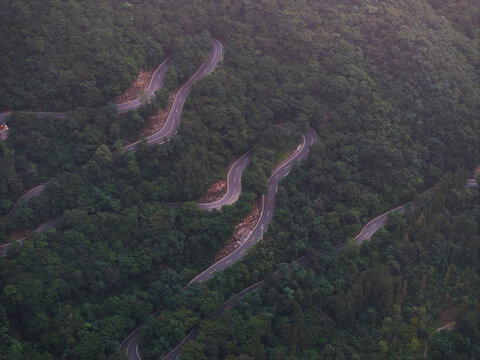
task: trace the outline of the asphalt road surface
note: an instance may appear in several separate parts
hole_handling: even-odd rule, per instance
[[[376,232],[385,225],[388,219],[389,214],[393,212],[399,212],[404,213],[408,208],[415,209],[418,205],[417,201],[414,201],[397,207],[382,214],[371,220],[363,227],[361,231],[353,240],[354,241],[360,243],[371,238],[375,232]],[[429,189],[424,193],[430,193],[434,191],[436,187],[436,184]]]
[[[7,216],[16,211],[17,206],[19,201],[22,200],[28,201],[29,199],[40,196],[40,195],[43,191],[46,185],[47,184],[41,184],[31,189],[21,196],[19,200],[14,206],[8,213]]]
[[[147,138],[148,143],[163,143],[165,138],[169,139],[174,136],[179,125],[182,110],[186,97],[195,81],[212,72],[221,57],[222,51],[222,44],[214,39],[212,42],[212,51],[207,59],[193,76],[180,89],[175,100],[166,122],[161,130]],[[241,182],[238,177],[242,175],[243,170],[251,159],[252,153],[247,153],[240,159],[240,163],[235,163],[235,172],[228,179],[228,192],[223,198],[211,204],[207,203],[198,205],[207,210],[219,209],[224,205],[233,203],[237,200],[241,193]],[[171,58],[167,58],[155,71],[145,93],[146,96],[124,103],[116,105],[119,112],[123,112],[138,108],[143,104],[145,100],[149,100],[155,95],[155,91],[160,90],[163,86],[166,72]],[[42,184],[30,190],[18,200],[28,200],[32,198],[37,197],[43,192],[46,184]],[[51,115],[61,117],[65,117],[65,113],[56,113],[40,112],[34,114],[41,115]],[[124,150],[134,150],[138,142],[125,146]],[[0,119],[4,119],[11,113],[2,113]],[[15,207],[8,213],[10,214],[17,208]]]
[[[123,103],[115,105],[117,108],[118,112],[125,112],[131,110],[136,109],[142,106],[145,102],[149,100],[155,95],[155,91],[160,90],[163,86],[165,76],[171,57],[168,57],[165,61],[161,63],[155,71],[146,90],[144,95],[136,99]],[[66,118],[66,113],[58,112],[28,112],[40,116],[52,116],[62,118]],[[12,113],[10,112],[6,112],[4,113],[0,113],[0,123],[5,123],[6,118]]]
[[[115,105],[117,108],[118,112],[124,112],[136,109],[142,106],[145,102],[150,100],[154,96],[156,91],[160,90],[163,86],[167,69],[171,59],[171,57],[169,57],[158,66],[154,73],[146,90],[144,95],[139,98],[123,103]],[[37,197],[44,191],[45,183],[30,190],[18,200],[28,200],[34,197]],[[32,114],[43,116],[53,116],[61,118],[65,118],[67,114],[58,112],[32,112]],[[0,114],[0,124],[4,124],[6,119],[11,113],[11,112]],[[15,206],[9,213],[15,211]]]
[[[317,135],[312,129],[308,132],[302,134],[303,142],[296,150],[293,154],[280,164],[273,172],[268,182],[267,194],[262,197],[262,212],[258,221],[254,229],[241,246],[232,253],[216,263],[190,281],[185,288],[189,287],[196,283],[200,283],[212,278],[214,273],[224,269],[241,259],[248,249],[256,243],[262,236],[273,217],[275,208],[275,196],[280,180],[289,173],[294,163],[308,156],[309,147],[317,140]],[[120,347],[121,350],[126,352],[130,360],[142,360],[138,348],[139,334],[142,324],[130,334],[123,342]],[[195,330],[183,341],[185,342],[196,336]],[[175,350],[168,355],[168,359],[174,359],[176,356]]]
[[[250,150],[236,161],[231,167],[228,173],[227,178],[227,191],[225,195],[220,199],[216,201],[209,203],[202,203],[198,204],[199,207],[206,210],[220,209],[224,205],[230,205],[236,202],[240,196],[242,191],[242,187],[241,183],[242,175],[244,170],[248,164],[252,159],[254,155],[253,150]]]
[[[195,277],[187,286],[188,287],[195,283],[200,283],[212,278],[214,273],[222,270],[231,265],[242,258],[246,251],[258,241],[262,236],[273,217],[275,209],[275,196],[280,180],[289,173],[294,163],[308,156],[309,147],[317,140],[317,136],[313,130],[302,134],[303,142],[292,155],[279,165],[273,172],[267,184],[267,194],[262,197],[262,211],[259,219],[254,229],[241,246],[232,253],[219,261]]]
[[[159,65],[159,66],[155,71],[145,92],[144,95],[136,99],[123,103],[116,105],[118,112],[124,112],[135,109],[141,107],[144,103],[149,101],[155,96],[155,92],[160,90],[163,86],[167,69],[171,59],[171,57],[169,57]]]
[[[228,300],[224,303],[222,307],[215,312],[213,316],[218,319],[224,312],[229,310],[235,307],[242,298],[248,294],[253,292],[258,288],[266,284],[266,280],[262,280],[245,289],[234,295]],[[180,355],[183,348],[184,344],[190,341],[195,340],[199,333],[198,326],[188,334],[186,338],[181,341],[169,354],[162,358],[162,360],[173,360],[177,359]],[[304,256],[296,260],[288,266],[289,270],[294,270],[294,264],[303,265],[307,262],[309,256]],[[272,276],[278,276],[280,272],[275,272]]]
[[[7,254],[9,246],[14,243],[18,243],[22,247],[25,239],[25,237],[20,239],[0,246],[0,256],[1,256],[5,257]],[[34,230],[34,232],[39,233],[40,233],[44,232],[47,228],[55,226],[59,219],[52,219],[39,226],[38,228]]]
[[[408,205],[403,205],[382,214],[371,220],[363,227],[361,231],[353,240],[356,242],[361,243],[366,240],[369,240],[373,235],[377,231],[385,225],[388,219],[389,213],[394,212],[405,212]]]
[[[175,135],[180,124],[182,110],[187,97],[194,83],[198,80],[209,74],[214,70],[222,55],[223,48],[221,43],[216,40],[212,40],[212,50],[207,59],[200,67],[197,71],[178,91],[176,95],[171,109],[168,115],[165,123],[161,130],[150,136],[146,137],[147,143],[155,143],[160,144],[166,142]],[[138,141],[123,148],[125,150],[130,151],[134,151],[137,144],[141,141]]]
[[[170,138],[174,136],[180,122],[181,112],[186,98],[192,87],[195,82],[213,71],[221,57],[223,49],[221,43],[216,40],[212,40],[212,50],[206,60],[192,77],[182,86],[178,92],[171,110],[164,126],[160,131],[147,138],[148,143],[163,143],[165,138]],[[158,67],[154,73],[145,93],[145,96],[122,104],[116,105],[119,112],[122,112],[138,108],[147,100],[154,96],[155,92],[162,88],[169,62],[171,58],[168,58]],[[240,159],[236,163],[235,171],[239,171],[233,174],[232,181],[226,196],[211,206],[211,209],[215,208],[219,208],[225,204],[230,204],[237,200],[241,192],[241,182],[238,178],[249,161],[251,154],[247,153]],[[38,197],[44,190],[46,184],[41,184],[24,194],[20,199],[28,200],[34,197]],[[62,117],[67,116],[63,113],[36,112],[35,115],[46,115]],[[35,230],[35,232],[43,232],[46,228],[54,225],[51,220]],[[0,246],[0,256],[6,256],[10,243]],[[136,143],[126,146],[125,150],[134,150]],[[0,120],[3,121],[11,113],[0,114]],[[16,240],[22,247],[24,238]],[[210,204],[202,204],[203,207],[210,208]],[[10,214],[15,211],[15,207],[8,213]]]

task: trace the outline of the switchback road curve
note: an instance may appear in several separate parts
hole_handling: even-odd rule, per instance
[[[171,56],[161,63],[155,71],[145,92],[141,97],[127,102],[115,105],[119,113],[136,109],[142,106],[145,102],[150,100],[155,94],[155,92],[160,90],[163,86],[167,69],[171,59]],[[42,184],[30,190],[17,201],[24,200],[28,200],[34,197],[38,197],[43,191],[46,184]],[[29,112],[39,116],[52,116],[62,118],[66,118],[66,113],[54,112]],[[0,113],[0,124],[5,123],[6,118],[12,113],[10,111],[5,113]],[[15,210],[15,205],[9,213],[9,214]]]
[[[139,108],[147,101],[151,99],[154,95],[156,91],[160,90],[163,86],[165,78],[165,76],[171,57],[169,57],[161,63],[155,71],[145,92],[142,96],[136,99],[123,103],[115,105],[119,113]],[[29,113],[41,116],[52,116],[62,118],[66,117],[66,113],[58,112],[27,112]],[[0,123],[5,123],[6,118],[12,113],[10,112],[0,113]]]
[[[188,283],[185,288],[189,287],[196,283],[200,283],[212,278],[214,273],[222,270],[226,268],[242,258],[246,251],[260,239],[273,217],[275,209],[275,197],[280,180],[289,173],[294,163],[303,159],[308,156],[309,147],[319,139],[313,129],[309,131],[301,134],[303,139],[302,144],[298,146],[294,153],[279,165],[273,172],[268,182],[267,189],[267,194],[262,197],[262,211],[259,219],[255,227],[243,244],[232,253],[221,260],[217,262],[201,273]],[[141,360],[138,344],[140,335],[141,325],[130,334],[121,344],[120,349],[125,352],[130,360]],[[177,355],[171,353],[168,355],[168,359],[174,359]],[[155,316],[158,312],[152,315]]]
[[[357,236],[352,240],[355,242],[361,243],[366,240],[369,240],[373,235],[376,232],[385,225],[388,219],[389,214],[394,212],[398,212],[403,213],[409,208],[414,208],[418,205],[415,201],[399,206],[384,213],[378,216],[371,220],[365,225]],[[436,184],[429,189],[424,193],[430,193],[434,191],[436,187]],[[468,180],[467,182],[467,188],[468,186]]]
[[[169,139],[174,136],[179,125],[182,110],[187,96],[195,82],[209,74],[214,70],[220,59],[223,51],[223,46],[219,41],[212,39],[212,50],[207,58],[196,72],[179,90],[163,127],[156,133],[147,138],[148,143],[164,143],[165,139]],[[217,209],[226,204],[232,204],[237,200],[241,192],[241,174],[253,155],[249,152],[243,156],[234,164],[236,172],[228,180],[229,189],[224,197],[210,206],[210,204],[201,204],[201,207],[207,209]],[[165,80],[165,76],[171,57],[169,57],[157,68],[145,92],[144,96],[128,102],[116,105],[119,112],[123,112],[138,108],[143,104],[145,100],[149,100],[154,96],[155,92],[161,89]],[[39,197],[47,184],[41,184],[30,190],[22,196],[19,200],[28,200],[34,197]],[[37,112],[36,115],[48,115],[52,116],[65,117],[65,113],[59,113]],[[0,256],[6,256],[10,243],[0,246]],[[45,229],[43,225],[52,226],[51,222],[47,222],[35,230],[35,232],[41,232]],[[137,142],[125,147],[124,150],[134,151],[137,143]],[[0,116],[0,121],[4,121],[4,119],[12,113],[2,113]],[[16,241],[22,246],[25,237]],[[8,215],[15,211],[16,204],[9,213]],[[148,99],[143,99],[145,95]]]
[[[236,161],[231,167],[227,175],[227,191],[225,195],[220,199],[210,203],[202,203],[198,204],[199,207],[206,210],[220,209],[223,205],[230,205],[236,202],[240,196],[242,191],[241,181],[243,172],[248,164],[252,159],[254,155],[253,150],[250,150]]]
[[[222,55],[223,49],[222,44],[216,40],[212,40],[212,50],[207,59],[200,67],[197,71],[178,91],[176,95],[171,109],[164,125],[159,131],[154,134],[147,137],[147,143],[154,143],[161,144],[173,137],[175,135],[180,123],[181,114],[186,99],[194,83],[205,76],[209,74],[214,70]],[[130,151],[134,151],[137,144],[141,141],[138,141],[123,148],[125,150]]]
[[[358,235],[354,238],[354,242],[361,244],[365,241],[368,241],[373,235],[377,231],[386,224],[389,214],[393,212],[404,212],[408,209],[415,209],[418,205],[417,200],[403,205],[399,206],[384,213],[369,221],[362,229]],[[224,312],[231,309],[237,305],[238,301],[246,295],[254,291],[258,288],[266,284],[266,280],[262,280],[234,295],[224,303],[222,307],[216,311],[213,315],[215,318],[219,318]],[[180,355],[185,343],[196,339],[199,333],[198,327],[197,327],[189,333],[186,338],[181,341],[169,354],[162,358],[162,360],[175,360]],[[309,259],[309,255],[305,255],[290,264],[288,269],[293,270],[292,264],[305,265]],[[466,188],[475,187],[478,185],[476,179],[467,179]],[[333,247],[340,251],[348,247],[348,244],[338,244]],[[434,186],[425,192],[430,193],[437,187]],[[272,276],[277,276],[279,272],[275,272]]]
[[[250,150],[242,156],[236,161],[234,163],[229,170],[227,176],[227,192],[219,199],[215,201],[208,203],[201,203],[197,204],[199,208],[206,210],[217,210],[221,209],[225,205],[231,205],[235,203],[239,198],[242,192],[242,185],[241,181],[243,173],[246,167],[253,158],[254,156],[254,151]],[[176,208],[182,203],[168,203],[167,205],[172,208]]]
[[[289,173],[294,163],[303,159],[308,156],[309,147],[319,139],[313,129],[309,131],[301,134],[303,139],[302,143],[293,154],[280,164],[273,172],[267,184],[267,194],[262,197],[262,211],[259,219],[254,229],[242,245],[229,255],[219,261],[211,266],[206,270],[195,277],[186,287],[190,286],[196,283],[200,283],[212,278],[214,273],[222,270],[231,265],[242,258],[247,249],[254,245],[262,236],[273,217],[275,210],[275,197],[280,180]]]
[[[163,143],[165,139],[169,139],[174,136],[177,129],[180,123],[180,116],[187,96],[195,82],[213,71],[221,57],[223,48],[220,42],[216,40],[212,40],[212,50],[207,58],[196,72],[179,90],[163,127],[156,133],[146,138],[148,143]],[[124,112],[138,108],[143,105],[146,100],[150,100],[155,94],[155,92],[159,90],[164,86],[165,75],[172,57],[169,57],[158,66],[143,96],[134,100],[116,105],[118,112]],[[18,200],[29,200],[30,198],[37,197],[44,191],[45,183],[30,190]],[[35,112],[36,115],[47,115],[61,117],[65,117],[66,113],[39,112]],[[125,147],[124,150],[134,150],[139,141]],[[0,117],[1,122],[12,113],[1,113]],[[226,204],[230,204],[227,199]],[[14,207],[9,214],[16,208]]]

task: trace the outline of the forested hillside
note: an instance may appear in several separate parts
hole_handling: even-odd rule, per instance
[[[282,275],[246,298],[233,310],[227,312],[219,319],[207,319],[202,322],[197,340],[185,346],[182,359],[336,359],[422,359],[427,345],[429,359],[477,359],[480,355],[480,332],[479,297],[480,281],[478,270],[480,241],[478,224],[480,191],[451,188],[452,176],[443,179],[441,188],[425,202],[422,209],[397,216],[388,223],[386,228],[368,244],[342,251],[327,247],[311,254],[311,263],[307,269],[298,267],[292,274],[283,268]],[[447,330],[437,333],[433,331],[452,321],[456,321],[456,329],[452,332]]]
[[[184,359],[267,359],[421,358],[428,342],[430,359],[478,357],[479,238],[478,190],[463,190],[464,181],[480,163],[480,5],[478,1],[390,0],[260,0],[56,1],[0,1],[0,110],[68,110],[66,119],[14,112],[7,120],[11,137],[0,145],[0,214],[7,214],[22,193],[41,182],[49,182],[42,196],[18,205],[13,215],[0,217],[0,244],[53,218],[60,218],[56,227],[40,235],[29,233],[22,249],[12,246],[6,258],[0,258],[0,358],[8,360],[93,359],[126,359],[118,349],[126,335],[158,308],[159,316],[150,319],[142,332],[141,349],[145,359],[155,359],[176,345],[199,323],[201,330],[198,340],[186,346]],[[230,239],[236,225],[252,208],[253,200],[266,191],[267,179],[275,165],[299,142],[294,130],[314,128],[321,139],[311,148],[308,160],[295,168],[280,188],[275,218],[262,241],[236,263],[205,284],[182,290],[186,283],[211,264],[220,248]],[[223,57],[214,72],[195,84],[186,101],[178,134],[167,144],[149,146],[142,141],[135,152],[120,153],[121,146],[138,139],[150,116],[165,106],[169,95],[193,75],[210,49],[210,38],[218,39],[224,46]],[[253,147],[257,154],[243,176],[244,190],[238,203],[211,213],[199,210],[195,202],[213,182],[225,178],[227,165]],[[173,54],[166,85],[152,103],[123,115],[109,103],[129,86],[141,69],[153,69]],[[392,219],[371,244],[341,252],[331,247],[350,241],[370,218],[416,197],[441,180],[441,190],[424,201],[424,207]],[[307,267],[280,277],[219,319],[204,319],[229,297],[307,252],[313,259]],[[447,314],[455,318],[458,328],[452,333],[430,334]],[[172,202],[187,202],[174,210],[166,205]],[[287,123],[290,130],[275,125]]]
[[[190,57],[186,71],[190,72],[194,67],[195,52],[191,51],[193,30],[199,28],[179,19],[175,2],[165,1],[159,3],[146,1],[124,2],[110,0],[93,2],[48,0],[40,2],[1,0],[0,5],[0,51],[3,55],[1,61],[0,109],[28,109],[65,110],[79,105],[98,106],[105,104],[126,89],[137,75],[140,68],[148,69],[156,67],[169,55],[188,49],[181,57]]]

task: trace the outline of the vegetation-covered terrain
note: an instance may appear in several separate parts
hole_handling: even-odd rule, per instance
[[[283,230],[274,237],[269,237],[264,247],[285,247],[290,239],[290,246],[299,247],[300,227],[307,236],[310,263],[305,267],[297,266],[294,272],[287,271],[284,265],[279,266],[281,276],[272,277],[263,287],[242,300],[236,308],[226,312],[220,319],[210,318],[202,320],[197,340],[186,345],[181,359],[291,359],[422,359],[427,345],[430,359],[475,359],[480,356],[479,277],[479,260],[480,239],[478,210],[480,198],[479,189],[464,189],[462,177],[449,175],[443,178],[435,193],[424,198],[422,206],[414,211],[392,216],[386,226],[369,242],[339,251],[326,242],[317,247],[312,239],[316,239],[314,219],[298,222],[285,214],[292,209],[292,202],[306,213],[315,213],[319,211],[301,185],[297,173],[286,180],[288,202],[284,201],[279,205],[277,226]],[[434,333],[435,329],[451,321],[456,321],[456,330]],[[227,292],[229,281],[227,277],[215,286]],[[248,257],[257,255],[257,259],[248,262],[248,268],[257,264],[260,248]]]
[[[62,217],[56,228],[39,235],[30,234],[22,249],[12,247],[7,258],[0,258],[0,357],[7,359],[125,359],[117,348],[126,335],[158,308],[161,315],[149,320],[142,334],[142,355],[154,359],[175,345],[199,322],[202,329],[198,340],[186,346],[184,359],[267,359],[421,358],[427,342],[429,358],[473,359],[479,356],[479,269],[478,190],[463,190],[464,181],[480,162],[480,31],[478,2],[421,0],[223,1],[56,1],[0,1],[0,109],[69,110],[66,120],[15,113],[7,121],[11,130],[8,142],[0,142],[0,214],[6,214],[22,193],[38,183],[49,181],[42,196],[19,206],[14,215],[0,218],[0,242],[5,242],[13,231],[35,228],[49,218]],[[320,138],[303,165],[297,166],[280,188],[275,218],[262,243],[207,284],[184,291],[182,286],[208,265],[261,192],[274,165],[296,141],[293,134],[275,125],[288,122],[300,129],[314,127]],[[213,73],[194,85],[186,103],[178,135],[168,144],[149,146],[141,144],[135,153],[118,154],[120,146],[137,138],[150,115],[165,105],[167,96],[193,74],[208,53],[210,36],[224,44],[224,57]],[[254,146],[258,154],[244,175],[244,193],[236,205],[211,213],[201,211],[191,201],[174,210],[164,203],[197,200],[213,182],[225,177],[225,166]],[[140,69],[153,69],[169,55],[175,55],[166,86],[155,102],[122,116],[108,103],[128,87]],[[339,252],[331,247],[353,238],[369,218],[412,199],[447,175],[440,190],[419,209],[391,219],[386,229],[359,249]],[[220,319],[203,319],[233,294],[266,277],[282,263],[288,263],[306,253],[312,254],[310,266],[277,278]],[[456,331],[431,334],[448,315],[457,321]]]

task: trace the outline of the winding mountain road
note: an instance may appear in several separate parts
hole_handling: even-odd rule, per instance
[[[355,242],[362,243],[369,240],[373,235],[377,231],[386,224],[389,214],[393,212],[405,212],[408,208],[415,209],[418,205],[417,200],[404,205],[399,206],[384,213],[371,220],[364,226],[360,232],[354,239]],[[239,300],[248,294],[254,291],[265,284],[267,280],[262,280],[234,295],[222,305],[220,309],[215,312],[213,316],[216,318],[220,317],[224,312],[235,307]],[[188,342],[196,339],[199,333],[198,327],[196,327],[168,354],[161,360],[176,360],[180,355],[184,345]],[[310,256],[306,255],[296,260],[288,266],[291,270],[294,263],[304,265],[308,260]],[[466,186],[467,188],[477,186],[477,183],[475,179],[468,179]],[[346,248],[348,244],[344,243],[335,245],[334,248],[340,251]],[[199,277],[205,273],[205,272],[198,276],[187,285],[188,288],[192,283],[204,281]],[[430,193],[434,191],[436,187],[435,185],[425,192]],[[130,357],[130,359],[141,360],[141,357]],[[277,271],[274,276],[278,275]],[[138,356],[138,351],[136,355]]]
[[[167,69],[171,59],[171,56],[161,63],[155,71],[145,92],[141,97],[127,102],[115,105],[117,109],[120,113],[136,109],[142,106],[146,101],[150,101],[155,94],[155,92],[160,90],[163,86]],[[46,184],[42,184],[30,190],[17,201],[24,200],[28,200],[32,198],[37,197],[43,192]],[[28,112],[40,116],[52,116],[60,118],[65,118],[67,113],[55,112]],[[13,112],[7,112],[3,113],[0,113],[0,124],[5,123],[6,119]],[[9,213],[9,214],[15,210],[15,205]]]
[[[403,213],[409,208],[414,209],[418,206],[417,201],[413,201],[406,204],[399,206],[384,213],[378,216],[371,220],[365,225],[357,236],[352,240],[355,242],[361,243],[366,240],[369,240],[373,235],[376,232],[386,224],[388,219],[389,214],[393,212],[398,212]],[[436,187],[436,184],[429,189],[424,193],[430,193],[434,191]],[[467,185],[468,188],[468,182]]]
[[[161,130],[147,138],[148,143],[162,143],[174,136],[179,126],[182,110],[187,96],[195,82],[212,72],[218,63],[222,55],[223,47],[219,41],[212,39],[212,50],[207,58],[196,72],[179,90],[164,125]],[[226,204],[232,204],[237,200],[241,192],[241,176],[244,169],[253,156],[251,152],[248,152],[234,164],[235,170],[231,177],[228,177],[228,190],[226,196],[219,200],[211,204],[199,204],[200,207],[210,210],[217,209]],[[147,100],[151,99],[157,91],[163,87],[165,76],[171,57],[169,57],[157,68],[145,92],[144,96],[128,102],[116,105],[119,112],[123,112],[138,108]],[[28,200],[32,198],[40,196],[47,184],[41,184],[25,193],[19,200]],[[36,112],[35,115],[48,115],[52,116],[65,117],[67,114],[61,113]],[[10,243],[0,246],[0,256],[6,256]],[[53,226],[50,221],[35,229],[35,232],[42,232],[46,227]],[[134,151],[139,141],[125,147],[124,150]],[[0,120],[4,121],[11,113],[1,113]],[[16,241],[22,246],[25,237]],[[9,213],[8,215],[15,211],[16,204]]]
[[[216,40],[212,40],[212,50],[207,59],[200,67],[197,71],[178,91],[176,95],[171,109],[168,115],[165,123],[161,130],[152,135],[148,136],[146,139],[148,144],[153,143],[161,144],[170,139],[175,135],[180,123],[180,120],[183,107],[187,97],[194,83],[205,76],[209,74],[214,70],[222,55],[223,49],[222,44]],[[141,141],[138,141],[123,148],[123,150],[134,151],[137,144]]]
[[[311,130],[302,134],[303,142],[298,147],[295,152],[279,165],[273,172],[268,182],[266,195],[262,196],[262,211],[259,219],[254,229],[248,236],[242,245],[229,255],[214,264],[191,280],[184,288],[188,288],[196,283],[201,283],[213,277],[214,273],[222,270],[230,266],[242,258],[248,249],[259,241],[273,217],[275,209],[275,197],[280,180],[289,173],[294,163],[307,157],[309,148],[318,138],[315,131]],[[138,344],[140,336],[140,331],[143,325],[139,325],[121,344],[120,349],[125,352],[130,360],[141,360]],[[178,347],[167,356],[169,359],[173,359],[177,356],[175,350],[179,351]],[[195,335],[194,330],[184,342]],[[158,315],[158,311],[153,316]]]
[[[229,255],[214,264],[191,280],[187,286],[188,287],[196,283],[200,283],[212,278],[214,273],[222,270],[231,265],[242,258],[245,252],[260,239],[274,216],[275,208],[275,197],[280,180],[289,173],[294,163],[308,156],[309,147],[318,139],[316,133],[312,130],[302,134],[303,142],[290,157],[289,157],[276,168],[269,179],[267,186],[267,194],[262,197],[262,211],[259,219],[253,231],[251,232],[242,245]]]
[[[227,175],[227,191],[225,195],[220,199],[210,203],[201,203],[197,205],[204,210],[208,210],[219,209],[225,205],[230,205],[236,202],[240,196],[242,191],[241,181],[243,172],[248,164],[252,159],[254,155],[253,150],[250,150],[236,161],[231,167]]]
[[[165,78],[166,72],[170,63],[172,57],[170,56],[160,64],[154,73],[147,88],[142,96],[136,99],[123,103],[115,105],[119,113],[136,109],[142,106],[145,102],[149,102],[155,95],[155,92],[161,90],[163,86]]]
[[[20,245],[18,246],[23,246],[24,241],[26,238],[24,237],[22,238],[17,240],[9,243],[4,244],[0,246],[0,256],[4,257],[7,256],[8,250],[8,249],[13,243],[17,243]],[[55,226],[59,219],[52,219],[39,226],[38,228],[34,230],[34,232],[39,233],[40,233],[44,232],[47,228]]]
[[[223,51],[222,44],[216,40],[212,40],[212,50],[207,58],[197,71],[178,91],[171,109],[164,125],[158,132],[146,138],[148,143],[163,143],[174,136],[179,126],[181,114],[186,98],[194,83],[214,70],[220,59]],[[155,71],[145,92],[141,97],[127,102],[116,105],[118,112],[124,112],[136,109],[140,107],[154,96],[156,91],[160,90],[163,86],[167,69],[172,57],[169,57],[161,63]],[[46,184],[42,184],[30,190],[18,200],[28,200],[34,197],[38,197],[43,191]],[[42,112],[35,112],[32,114],[47,116],[66,117],[66,113]],[[135,148],[139,141],[124,147],[124,150],[134,151]],[[6,119],[11,113],[0,113],[0,123]],[[225,204],[231,204],[228,199],[225,199]],[[208,208],[208,204],[203,204],[205,208]],[[219,208],[224,204],[212,208]],[[14,207],[9,214],[16,208]]]
[[[242,192],[242,183],[241,181],[243,173],[246,167],[253,158],[254,154],[253,150],[250,150],[238,159],[230,168],[227,175],[227,191],[220,199],[207,203],[201,203],[197,204],[199,208],[211,211],[215,209],[217,210],[221,209],[225,205],[231,205],[235,203],[239,198]],[[182,204],[180,203],[168,203],[167,205],[171,208],[176,208]]]
[[[165,76],[171,57],[169,57],[160,64],[155,71],[145,92],[142,96],[136,99],[123,103],[115,105],[115,106],[120,113],[139,108],[147,101],[148,101],[154,96],[156,91],[160,90],[163,86],[165,78]],[[66,118],[66,113],[60,112],[34,112],[24,111],[26,112],[40,116],[52,116],[62,118]],[[6,118],[13,112],[5,112],[0,114],[0,123],[5,123]]]

